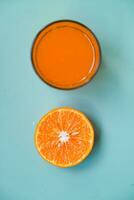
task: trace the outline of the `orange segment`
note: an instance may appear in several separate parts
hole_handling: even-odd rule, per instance
[[[79,111],[76,110],[71,108],[63,107],[64,108],[60,108],[50,111],[48,114],[44,115],[37,125],[35,133],[35,144],[38,151],[43,158],[53,164],[60,167],[70,167],[78,164],[84,160],[88,155],[91,151],[93,146],[94,140],[94,131],[91,122],[87,119],[85,115]]]

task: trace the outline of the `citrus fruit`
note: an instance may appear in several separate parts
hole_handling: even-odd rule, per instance
[[[60,167],[70,167],[78,164],[86,158],[91,151],[93,146],[94,140],[94,131],[91,122],[86,118],[84,114],[77,110],[71,108],[65,107],[61,107],[63,108],[58,108],[51,111],[48,114],[44,115],[37,125],[35,133],[35,144],[38,151],[43,158],[53,164]]]
[[[96,73],[100,63],[100,48],[97,40],[95,36],[89,28],[82,24],[74,21],[66,20],[61,21],[57,21],[52,23],[48,25],[39,32],[34,41],[32,49],[32,60],[34,68],[39,76],[47,83],[55,87],[63,89],[70,89],[78,87],[88,82]]]

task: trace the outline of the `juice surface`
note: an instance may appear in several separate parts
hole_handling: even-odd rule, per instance
[[[100,51],[98,43],[95,37],[91,31],[83,25],[72,21],[59,21],[51,24],[44,28],[37,36],[34,42],[32,52],[32,60],[36,71],[43,80],[49,84],[55,87],[65,89],[69,89],[81,86],[90,80],[96,72],[98,68],[100,61]]]

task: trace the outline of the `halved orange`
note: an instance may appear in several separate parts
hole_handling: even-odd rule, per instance
[[[52,164],[61,167],[70,167],[78,164],[84,160],[88,155],[91,151],[94,143],[94,131],[93,127],[91,123],[84,114],[79,111],[72,108],[65,107],[61,107],[53,110],[43,116],[37,125],[35,133],[35,144],[38,151],[41,156]]]

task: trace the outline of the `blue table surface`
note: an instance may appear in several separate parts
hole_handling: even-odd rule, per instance
[[[70,0],[66,1],[62,0],[11,0],[1,0],[0,3],[0,156],[1,160],[0,165],[0,200],[70,200],[76,199],[81,200],[134,200],[134,1],[130,0],[100,0]],[[38,31],[47,24],[58,19],[70,19],[79,21],[91,28],[98,38],[100,42],[102,51],[102,62],[100,70],[92,81],[87,85],[79,89],[67,91],[59,90],[50,87],[40,80],[33,70],[30,57],[30,53],[33,40]],[[57,168],[44,161],[38,154],[34,146],[33,140],[35,125],[43,114],[52,109],[60,106],[71,106],[84,112],[93,120],[95,127],[96,140],[92,154],[81,164],[73,168],[63,169]]]

